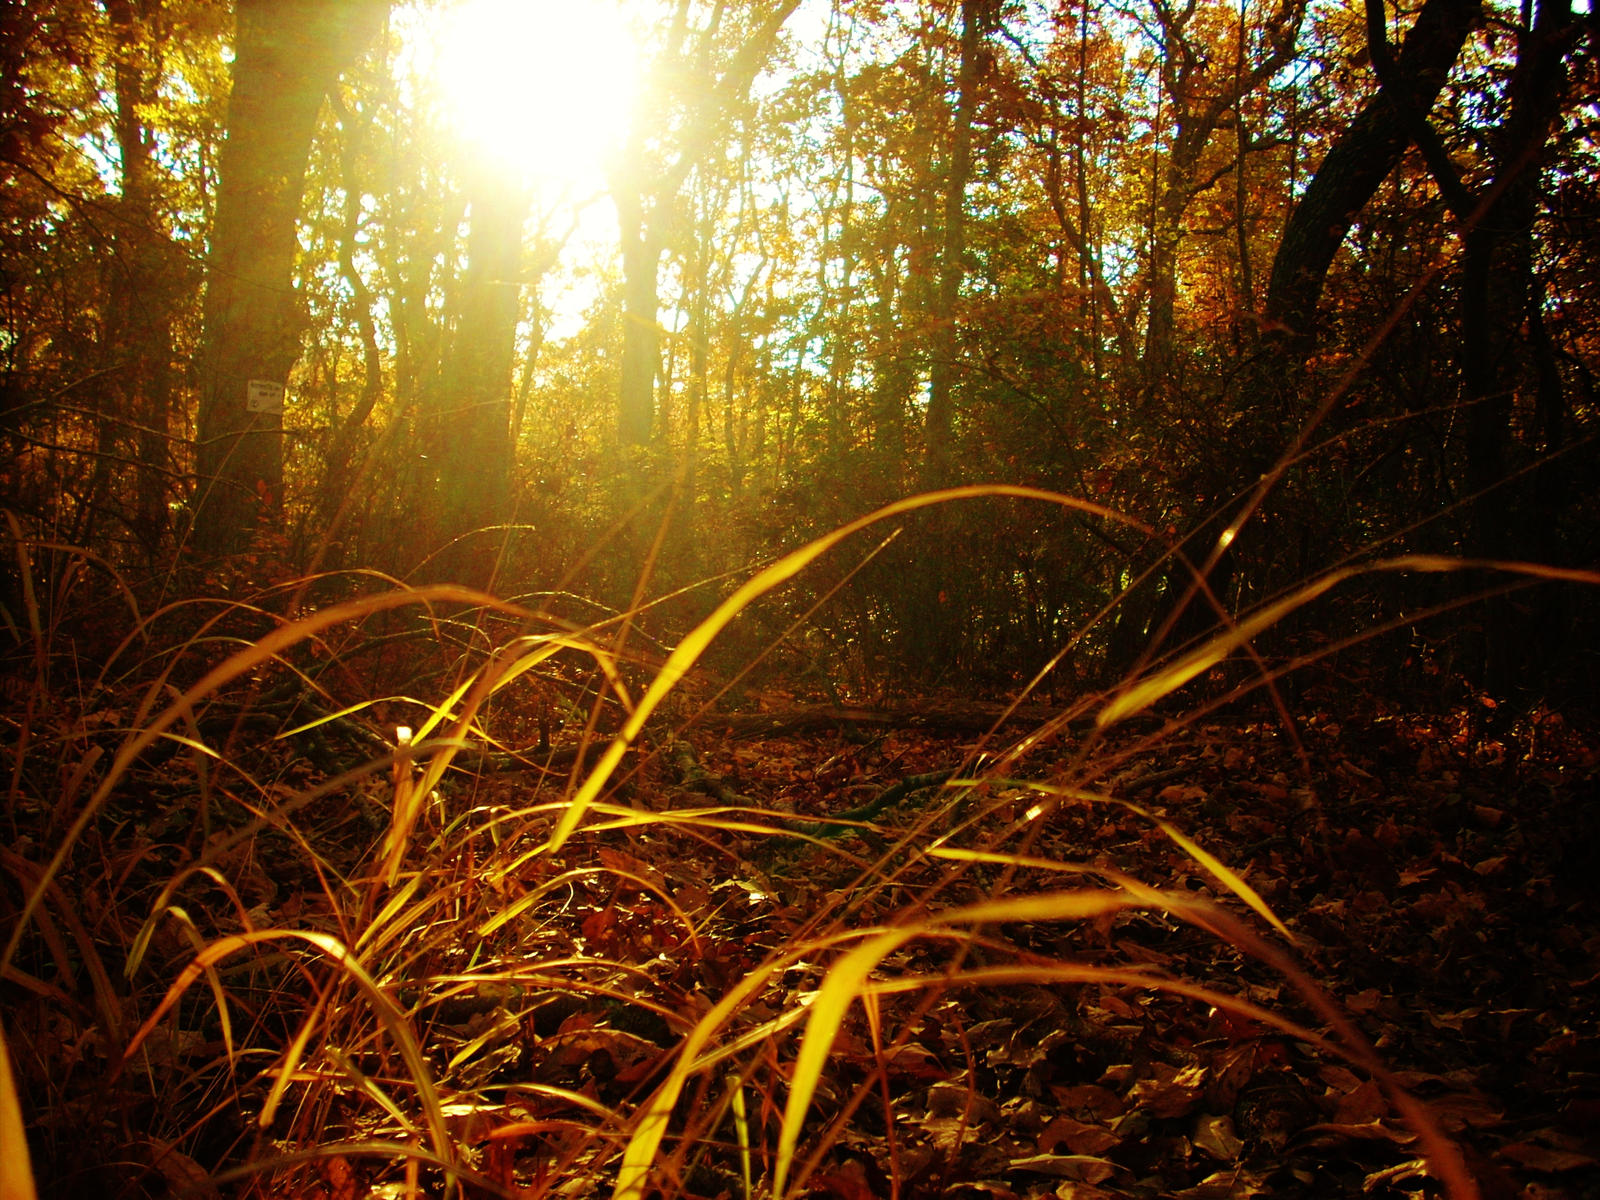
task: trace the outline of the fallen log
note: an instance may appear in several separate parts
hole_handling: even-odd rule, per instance
[[[756,713],[709,712],[700,716],[694,723],[738,737],[763,737],[853,728],[922,730],[935,733],[982,734],[1000,725],[1037,727],[1066,718],[1078,725],[1080,719],[1073,710],[1041,705],[1023,705],[1009,711],[1002,704],[975,701],[886,708],[819,705]]]

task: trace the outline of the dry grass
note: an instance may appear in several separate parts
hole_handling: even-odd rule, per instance
[[[913,498],[845,526],[754,574],[654,668],[636,697],[615,622],[579,629],[464,588],[390,588],[313,608],[292,598],[315,580],[245,602],[170,605],[146,614],[111,571],[98,570],[102,638],[83,638],[70,615],[92,561],[12,532],[24,594],[7,769],[3,977],[7,1057],[0,1053],[0,1196],[29,1200],[36,1171],[48,1194],[297,1196],[695,1194],[708,1170],[741,1195],[796,1195],[865,1106],[881,1101],[892,1129],[886,1067],[939,998],[980,989],[1101,985],[1155,990],[1257,1022],[1376,1081],[1422,1142],[1434,1178],[1460,1200],[1477,1193],[1455,1145],[1295,956],[1290,931],[1242,876],[1159,815],[1142,814],[1216,882],[1217,902],[1150,886],[1122,871],[1033,853],[1034,838],[1061,805],[1127,805],[1105,786],[1108,731],[1249,648],[1254,637],[1363,571],[1457,571],[1465,564],[1416,556],[1332,571],[1075,708],[1093,722],[980,741],[961,775],[871,857],[855,841],[809,836],[810,859],[849,880],[747,957],[720,953],[731,917],[720,879],[687,885],[662,864],[716,846],[734,879],[760,839],[788,838],[795,814],[749,805],[660,804],[648,763],[673,699],[713,640],[752,602],[868,526],[927,505],[1003,495],[1118,518],[1081,501],[1020,488],[984,487]],[[1298,997],[1290,1012],[1265,1008],[1229,985],[1086,956],[1020,954],[1003,935],[1009,925],[1081,924],[1088,934],[1139,911],[1181,922],[1286,980]],[[857,1021],[878,1069],[846,1086],[827,1083],[841,1033]],[[1597,575],[1516,564],[1470,564],[1512,577],[1597,582]],[[1070,738],[1046,773],[1017,773],[1043,737]],[[647,927],[618,927],[617,896],[627,894],[657,918]],[[547,749],[541,736],[553,705],[565,735]],[[1282,668],[1261,666],[1241,690],[1269,687]],[[35,572],[48,557],[56,573],[47,596]],[[596,1002],[612,1016],[601,1033],[589,1017]],[[741,881],[752,897],[785,881]],[[513,1069],[540,1046],[541,1071]]]

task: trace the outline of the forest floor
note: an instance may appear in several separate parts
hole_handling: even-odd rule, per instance
[[[1468,718],[1372,717],[1307,723],[1298,751],[1272,722],[1199,724],[1161,733],[1101,786],[1145,811],[1106,805],[1069,805],[1052,812],[1027,849],[1038,860],[1113,869],[1163,889],[1227,899],[1216,879],[1144,815],[1163,817],[1244,877],[1292,931],[1297,958],[1358,1024],[1399,1078],[1461,1143],[1485,1196],[1600,1196],[1600,800],[1595,746],[1570,739],[1559,720],[1547,725],[1545,746],[1516,748],[1477,737]],[[947,1195],[964,1183],[992,1196],[1175,1196],[1414,1194],[1430,1189],[1414,1138],[1375,1083],[1251,1021],[1155,989],[1107,986],[969,994],[953,1004],[959,1020],[928,1020],[891,1085],[905,1195]],[[1269,1007],[1296,1007],[1292,988],[1224,943],[1155,913],[1096,929],[1042,924],[1004,930],[1023,953],[1090,964],[1146,964],[1170,978],[1208,982]],[[784,765],[830,761],[837,747],[775,739],[731,749],[731,766],[783,798],[815,794],[815,773],[803,767],[788,781]],[[883,1144],[858,1146],[821,1180],[824,1191],[845,1200],[889,1194],[890,1154]],[[894,734],[852,764],[866,771],[931,769],[961,750],[940,737]],[[830,885],[819,861],[799,863],[807,894]],[[981,1080],[976,1109],[964,1105],[969,1074]],[[872,1051],[861,1046],[855,1075],[871,1073]],[[817,905],[811,897],[791,902],[798,916]],[[966,884],[980,894],[994,875]]]
[[[1484,1197],[1600,1197],[1600,748],[1549,713],[1505,740],[1485,736],[1470,715],[1411,717],[1370,712],[1304,723],[1297,748],[1274,721],[1184,723],[1099,747],[1098,759],[1117,763],[1099,787],[1129,804],[1066,804],[1044,817],[1026,845],[1032,861],[1124,874],[1161,889],[1230,901],[1226,888],[1151,820],[1164,817],[1246,879],[1293,933],[1295,957],[1360,1026],[1390,1068],[1459,1144]],[[813,1196],[1174,1197],[1420,1195],[1436,1188],[1415,1136],[1374,1081],[1253,1021],[1155,988],[1125,983],[956,992],[916,1015],[908,1005],[896,1044],[874,1045],[864,1026],[834,1048],[833,1107],[878,1078],[875,1092],[808,1182]],[[824,848],[789,854],[750,883],[751,904],[722,937],[717,975],[732,977],[830,912],[866,925],[902,920],[908,901],[949,905],[993,895],[1001,870],[955,880],[936,863],[899,863],[892,844],[906,830],[917,845],[931,840],[925,812],[886,809],[846,843],[870,879],[896,863],[895,885],[860,903],[861,872]],[[972,738],[899,729],[736,739],[702,749],[706,769],[767,808],[823,816],[904,778],[933,775],[972,751]],[[1145,969],[1302,1013],[1291,986],[1226,943],[1157,912],[1084,926],[1038,922],[1008,925],[995,936],[1027,961]],[[726,845],[656,854],[639,842],[629,848],[683,896],[724,874]],[[1038,798],[1027,785],[989,784],[983,828]],[[623,943],[651,921],[616,901],[602,938]],[[1050,884],[1024,868],[1006,886],[1023,893]],[[739,856],[762,860],[759,847],[736,846]]]
[[[624,784],[572,842],[533,854],[570,795],[565,772],[482,761],[448,775],[409,865],[415,885],[393,896],[338,884],[376,873],[395,776],[379,771],[340,792],[289,742],[268,742],[248,772],[266,795],[319,796],[282,822],[213,779],[201,833],[192,802],[208,764],[185,750],[138,768],[65,862],[3,987],[5,1028],[43,1196],[286,1195],[344,1200],[442,1192],[381,1146],[426,1140],[404,1097],[418,1086],[369,1033],[331,1014],[364,1003],[287,949],[209,974],[256,931],[276,945],[297,931],[350,944],[415,1036],[473,1195],[610,1195],[632,1118],[721,999],[740,993],[717,1034],[726,1050],[686,1085],[652,1181],[664,1196],[744,1198],[770,1185],[805,1010],[861,930],[912,925],[926,934],[889,948],[865,978],[884,985],[850,1006],[820,1074],[789,1175],[789,1194],[831,1198],[1416,1197],[1445,1192],[1439,1161],[1400,1110],[1403,1094],[1422,1101],[1488,1200],[1593,1200],[1600,1185],[1600,743],[1585,723],[1543,710],[1494,736],[1477,713],[1417,716],[1368,700],[1302,720],[1292,735],[1275,718],[1198,718],[1111,735],[1084,768],[1067,727],[998,773],[973,752],[1021,744],[1014,731],[985,741],[983,713],[928,704],[895,711],[815,709],[709,719],[632,756]],[[1273,941],[1234,876],[1285,924],[1289,956],[1366,1038],[1390,1076],[1376,1079],[1286,975],[1221,926],[1184,918],[1184,898],[1209,903]],[[1107,894],[1129,879],[1176,899],[1076,920],[1000,919],[954,938],[935,931],[939,913],[1003,897]],[[14,781],[1,917],[6,935],[71,811],[66,802]],[[54,783],[69,798],[103,767],[87,756]],[[288,1114],[256,1124],[287,1072]],[[511,813],[524,823],[492,845],[482,829]],[[1263,1012],[1310,1031],[1320,1046],[1272,1025]],[[183,969],[203,946],[217,949],[205,972]],[[429,879],[449,910],[426,907]]]

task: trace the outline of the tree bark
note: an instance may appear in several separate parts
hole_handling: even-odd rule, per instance
[[[1566,61],[1573,24],[1571,0],[1539,0],[1532,25],[1521,29],[1505,117],[1491,139],[1493,177],[1480,204],[1481,214],[1465,237],[1462,271],[1461,395],[1467,418],[1466,487],[1475,500],[1471,512],[1472,551],[1487,557],[1545,560],[1554,552],[1552,515],[1539,502],[1539,487],[1528,477],[1507,481],[1516,440],[1512,425],[1513,399],[1529,365],[1537,369],[1538,292],[1533,275],[1533,232],[1541,201],[1541,169],[1565,99]],[[1564,621],[1555,610],[1517,609],[1503,596],[1491,600],[1485,613],[1481,684],[1491,693],[1507,697],[1519,687],[1534,683],[1560,640]],[[1551,605],[1557,600],[1546,592],[1533,603]]]
[[[1309,348],[1315,332],[1315,316],[1326,276],[1338,249],[1355,220],[1385,178],[1397,167],[1410,141],[1402,108],[1381,90],[1373,95],[1328,151],[1288,221],[1273,262],[1264,310],[1265,326],[1302,349]],[[1481,16],[1481,0],[1426,0],[1399,53],[1395,74],[1410,83],[1409,104],[1423,115],[1432,107],[1467,37]]]
[[[932,488],[943,485],[950,477],[951,438],[953,419],[952,378],[960,343],[956,323],[956,310],[964,277],[966,192],[971,170],[972,139],[979,65],[978,60],[985,16],[982,0],[962,0],[956,109],[953,115],[943,201],[943,229],[938,288],[931,317],[933,332],[928,403],[925,421],[926,447],[925,483]]]
[[[243,551],[263,521],[282,512],[282,392],[299,349],[300,328],[293,286],[296,234],[308,157],[322,100],[346,64],[378,29],[388,8],[387,0],[239,0],[227,137],[220,156],[215,220],[211,235],[203,316],[193,546],[204,557]]]
[[[1532,294],[1532,234],[1540,199],[1540,171],[1553,123],[1561,109],[1565,79],[1566,34],[1572,23],[1570,0],[1540,0],[1533,28],[1523,30],[1509,91],[1508,113],[1492,139],[1494,170],[1483,214],[1465,237],[1462,292],[1462,362],[1463,400],[1468,406],[1468,488],[1476,493],[1500,483],[1505,471],[1516,370]],[[1505,504],[1479,505],[1485,515],[1480,524],[1486,553],[1500,555],[1513,549]]]
[[[637,192],[625,197],[614,189],[619,215],[623,277],[623,337],[618,418],[619,439],[625,444],[640,445],[649,442],[655,421],[655,385],[660,363],[658,276],[664,244],[656,222],[645,217],[645,197]]]
[[[435,412],[436,452],[440,461],[439,522],[443,540],[452,543],[436,561],[445,578],[468,586],[489,587],[493,569],[494,545],[473,533],[505,522],[510,516],[512,367],[524,269],[523,231],[528,209],[528,194],[513,184],[484,175],[472,181],[467,264],[455,326],[442,372],[443,386]]]
[[[173,328],[177,313],[198,281],[172,243],[160,207],[154,135],[140,114],[154,99],[155,82],[161,74],[162,0],[107,0],[105,7],[113,38],[113,74],[116,96],[113,125],[120,161],[120,199],[117,205],[117,253],[108,290],[107,341],[114,360],[106,395],[117,428],[132,431],[138,468],[130,525],[146,557],[156,556],[167,532],[174,467],[170,430],[173,405]]]
[[[339,122],[341,141],[340,153],[344,199],[338,253],[339,272],[350,290],[362,352],[363,376],[360,394],[352,410],[344,417],[328,446],[315,502],[322,534],[310,573],[323,566],[336,569],[343,564],[344,544],[342,537],[349,515],[358,501],[363,480],[357,477],[357,445],[385,390],[383,363],[374,313],[374,297],[356,262],[363,194],[357,168],[359,151],[368,135],[334,87],[328,93]],[[403,322],[396,321],[397,340]]]

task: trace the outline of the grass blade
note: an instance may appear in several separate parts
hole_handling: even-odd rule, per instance
[[[4,1200],[35,1200],[36,1195],[20,1102],[13,1077],[2,1024],[0,1024],[0,1197]]]

